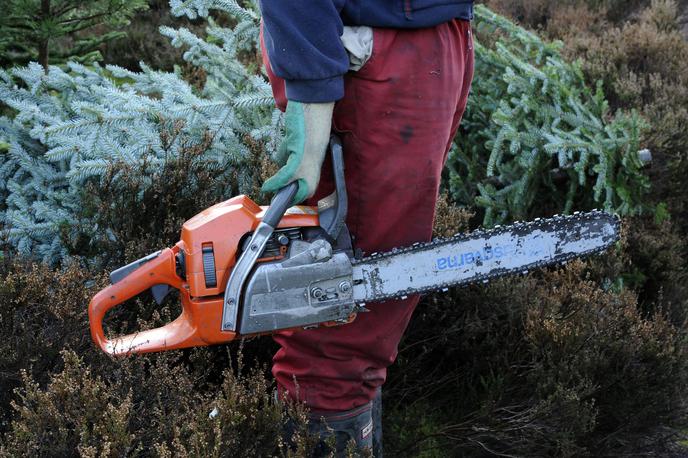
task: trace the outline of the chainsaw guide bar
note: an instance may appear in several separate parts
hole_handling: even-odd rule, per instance
[[[453,237],[415,244],[407,248],[396,249],[383,253],[377,253],[353,262],[354,290],[354,299],[357,304],[393,299],[403,299],[412,294],[425,293],[480,282],[485,282],[505,276],[526,273],[532,269],[564,263],[572,259],[587,256],[604,251],[619,239],[619,221],[617,217],[604,212],[595,210],[590,212],[517,223],[488,230],[480,230],[467,234],[458,234]]]

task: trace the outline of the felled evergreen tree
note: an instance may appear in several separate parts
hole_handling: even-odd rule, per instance
[[[475,43],[476,61],[475,78],[466,114],[448,161],[449,175],[448,186],[455,200],[464,205],[478,205],[485,209],[484,223],[490,225],[507,220],[528,218],[539,213],[570,212],[575,209],[599,207],[622,214],[639,212],[648,181],[639,169],[643,166],[638,157],[640,121],[635,114],[610,117],[605,97],[600,88],[593,92],[587,87],[578,65],[565,62],[559,52],[559,43],[549,43],[482,6],[477,6],[474,28],[478,39]]]
[[[52,66],[47,76],[38,63],[0,73],[0,102],[10,107],[14,114],[0,119],[0,203],[0,223],[18,250],[54,262],[66,254],[60,232],[78,225],[88,228],[88,221],[80,221],[86,183],[98,186],[114,163],[139,164],[145,160],[150,171],[180,153],[180,137],[168,138],[172,126],[180,126],[185,145],[210,143],[199,154],[209,163],[240,179],[236,191],[245,193],[257,171],[241,165],[256,142],[272,153],[282,117],[272,106],[271,91],[256,59],[259,16],[255,3],[230,0],[171,0],[173,14],[208,18],[207,37],[201,38],[186,29],[161,28],[175,46],[185,48],[184,59],[207,75],[202,91],[193,88],[177,74],[154,71],[144,65],[140,74],[112,66],[88,68],[73,62],[64,70]],[[609,120],[602,92],[588,91],[576,66],[564,62],[555,47],[480,6],[475,26],[484,44],[476,43],[477,64],[476,77],[463,128],[448,162],[448,185],[456,201],[471,206],[477,203],[486,209],[486,223],[524,217],[542,211],[569,211],[576,207],[597,205],[628,214],[638,210],[646,183],[636,154],[639,123],[634,116]],[[213,8],[231,16],[232,27],[221,27],[208,15]],[[558,174],[563,176],[563,185],[552,178]]]
[[[276,137],[270,134],[281,118],[273,112],[269,86],[264,77],[255,74],[255,65],[245,64],[236,56],[240,50],[257,46],[258,15],[253,4],[243,9],[230,0],[217,5],[237,18],[234,28],[222,28],[210,22],[207,42],[185,30],[163,29],[176,45],[188,47],[184,58],[205,70],[208,76],[203,92],[199,93],[175,73],[156,72],[144,65],[141,74],[113,66],[88,68],[78,63],[69,63],[66,71],[53,66],[47,75],[39,64],[0,72],[0,101],[14,110],[14,117],[0,117],[0,164],[0,221],[11,242],[21,253],[36,256],[53,263],[64,257],[66,253],[60,233],[61,228],[88,227],[88,222],[79,221],[86,182],[98,184],[115,163],[136,165],[146,160],[148,170],[154,171],[170,158],[178,155],[181,148],[203,144],[202,158],[209,166],[224,170],[228,179],[238,179],[237,192],[246,192],[254,171],[241,166],[249,151],[248,143]],[[188,2],[177,6],[177,14],[207,14],[207,10]],[[179,135],[170,139],[168,134],[173,126]],[[268,150],[275,146],[266,141]],[[93,226],[94,237],[99,228]]]
[[[121,29],[129,24],[129,18],[137,12],[147,8],[147,0],[92,0],[87,2],[76,0],[8,0],[3,3],[2,19],[0,23],[0,65],[25,64],[31,61],[38,61],[47,72],[49,64],[63,63],[67,59],[84,63],[100,59],[99,46],[105,42],[126,35]],[[93,30],[98,26],[98,31]]]

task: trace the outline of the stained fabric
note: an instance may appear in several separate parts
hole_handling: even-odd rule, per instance
[[[345,154],[345,168],[349,205],[347,224],[354,238],[355,246],[369,253],[430,240],[442,169],[452,140],[465,109],[473,73],[473,50],[470,22],[461,20],[453,20],[434,27],[413,30],[373,28],[373,55],[358,72],[348,72],[344,78],[344,97],[334,106],[333,129],[341,135]],[[368,404],[385,380],[388,366],[394,362],[402,335],[418,302],[418,296],[402,301],[390,301],[369,304],[370,313],[361,313],[353,323],[338,327],[276,334],[274,338],[281,348],[274,357],[272,371],[281,393],[300,399],[316,412],[344,411]],[[320,184],[311,204],[335,190],[329,161],[325,161]],[[265,62],[278,106],[286,107],[285,82],[274,74],[264,52]]]

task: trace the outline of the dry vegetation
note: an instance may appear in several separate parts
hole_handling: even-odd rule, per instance
[[[491,0],[487,5],[552,39],[562,40],[564,54],[580,61],[591,86],[600,80],[615,110],[637,110],[650,124],[642,143],[653,151],[651,201],[658,206],[657,213],[625,221],[623,245],[605,258],[522,279],[503,280],[492,286],[462,289],[449,296],[429,296],[419,308],[401,348],[399,362],[391,371],[385,399],[394,412],[387,420],[387,437],[393,435],[397,451],[404,455],[443,456],[449,451],[459,456],[570,456],[637,455],[684,456],[676,444],[686,426],[686,325],[688,298],[686,287],[686,154],[688,150],[687,111],[688,44],[679,32],[678,5],[672,1],[513,1]],[[457,216],[438,218],[438,234],[447,234],[464,227],[442,227]]]
[[[261,365],[249,367],[229,355],[227,348],[203,349],[124,359],[112,359],[97,351],[90,341],[85,305],[105,280],[93,282],[92,274],[74,265],[63,272],[55,272],[46,267],[15,262],[4,265],[0,284],[0,333],[4,337],[0,345],[0,425],[4,433],[0,456],[122,456],[126,455],[183,456],[303,456],[313,445],[313,439],[303,430],[304,412],[299,406],[285,405],[273,399],[271,385]],[[130,310],[115,316],[112,332],[122,332],[132,324],[138,328],[154,326],[169,320],[170,310],[166,306],[160,313],[151,311],[151,304],[138,302],[130,304],[143,310],[141,314]],[[293,438],[282,438],[282,427],[288,420],[296,426]],[[207,416],[216,407],[219,415],[212,419]],[[292,447],[287,446],[286,439],[293,440]]]

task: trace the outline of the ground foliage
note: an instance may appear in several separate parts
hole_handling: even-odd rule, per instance
[[[627,253],[642,253],[649,257],[671,256],[667,264],[675,266],[680,257],[668,255],[677,239],[665,240],[642,233],[647,226],[636,227],[637,220],[625,223],[623,244],[604,258],[585,263],[577,261],[559,269],[498,281],[491,285],[453,290],[450,294],[425,297],[417,309],[386,387],[386,434],[398,456],[462,456],[598,456],[653,453],[679,456],[677,439],[686,420],[685,392],[688,380],[688,367],[685,326],[686,314],[685,295],[680,294],[674,305],[664,297],[640,306],[637,294],[618,283],[621,277],[645,268],[644,259],[630,259]],[[454,232],[456,225],[438,228],[438,234]],[[457,222],[457,213],[443,220]],[[648,276],[657,274],[648,268]]]
[[[0,279],[0,331],[5,338],[0,345],[0,404],[0,427],[4,434],[0,449],[0,456],[248,456],[304,456],[313,444],[313,439],[303,429],[304,409],[277,402],[272,395],[272,385],[260,364],[247,367],[239,360],[229,357],[227,348],[202,349],[125,359],[112,359],[96,350],[90,340],[85,304],[106,281],[101,277],[94,283],[92,273],[75,265],[63,271],[54,271],[46,266],[18,262],[5,262]],[[170,302],[162,310],[153,308],[149,298],[133,303],[137,308],[116,315],[110,324],[111,332],[124,332],[157,325],[170,318]],[[297,423],[294,449],[288,448],[281,434],[283,424],[290,419]],[[211,419],[208,413],[218,408],[218,415]]]
[[[676,228],[680,198],[667,199],[677,193],[682,150],[672,149],[678,144],[658,139],[656,144],[667,145],[657,170],[653,165],[653,205],[666,198],[668,204],[655,214],[626,219],[623,242],[606,256],[587,263],[575,262],[565,267],[426,297],[417,310],[384,390],[386,450],[389,456],[560,456],[681,455],[678,439],[685,425],[688,376],[685,241]],[[176,139],[175,154],[162,164],[144,150],[137,161],[112,161],[95,180],[86,181],[79,196],[79,223],[57,226],[56,233],[65,249],[62,270],[34,263],[8,249],[0,259],[0,456],[52,456],[226,456],[307,455],[313,440],[299,428],[295,446],[285,446],[278,432],[289,418],[303,424],[303,410],[274,402],[266,365],[275,346],[267,337],[239,344],[112,360],[96,350],[89,339],[85,304],[106,281],[103,270],[175,242],[180,222],[224,195],[242,190],[256,195],[256,186],[274,166],[265,160],[265,138],[246,130],[238,137],[247,176],[221,171],[203,161],[207,131],[184,132],[187,125],[168,118],[155,131],[161,146]],[[613,11],[619,2],[565,2],[536,11],[525,2],[505,2],[497,7],[554,36],[553,20],[575,11],[622,31],[671,6],[671,2],[655,2],[652,11],[628,18]],[[179,312],[175,296],[160,307],[145,297],[131,301],[107,317],[109,333],[129,332],[167,322]],[[212,71],[213,59],[227,58],[183,31],[166,30],[168,35],[189,46],[187,57],[205,70],[201,83],[193,91],[223,89],[222,76]],[[439,201],[436,235],[443,236],[471,228],[482,209],[459,208],[446,196]],[[647,120],[653,112],[637,101],[623,103],[604,82],[613,108],[635,108]],[[607,29],[582,19],[571,25],[601,36]],[[581,56],[586,47],[570,38],[562,52]],[[594,79],[595,59],[580,62],[586,78]],[[246,106],[262,106],[261,94],[243,94]],[[605,66],[609,81],[624,80],[624,72]],[[666,73],[666,80],[679,87],[679,77]],[[631,66],[642,81],[650,77],[639,68]],[[93,227],[97,226],[108,237],[94,237]],[[22,136],[21,145],[42,148]],[[652,138],[645,131],[642,142],[654,145]],[[207,416],[216,406],[220,413],[213,420]],[[247,64],[256,54],[243,50]],[[205,2],[179,2],[178,8]]]
[[[588,264],[577,262],[561,269],[426,297],[418,308],[384,392],[387,450],[395,456],[481,456],[496,453],[518,456],[594,456],[602,450],[610,454],[671,451],[677,435],[670,427],[683,425],[683,404],[688,376],[686,337],[681,325],[686,319],[684,303],[670,314],[655,302],[656,308],[643,310],[633,292],[613,283],[625,272],[633,271],[633,261],[623,253],[644,252],[647,257],[665,256],[663,264],[675,265],[676,260],[665,253],[674,240],[652,240],[627,228],[624,244],[607,257]],[[209,454],[218,447],[235,452],[223,456],[253,456],[280,451],[277,431],[289,416],[271,398],[272,388],[259,361],[266,361],[274,347],[267,338],[247,342],[243,349],[251,363],[242,363],[229,356],[225,346],[113,360],[97,351],[89,339],[85,304],[107,279],[75,264],[63,271],[5,258],[0,283],[0,351],[3,454],[80,454],[86,456]],[[159,325],[177,314],[176,298],[170,298],[161,309],[147,297],[131,302],[108,319],[108,332],[119,333]],[[472,214],[449,204],[445,197],[438,206],[438,237],[466,228]],[[225,407],[220,422],[209,421],[207,414],[218,405]],[[154,234],[139,235],[143,245],[165,234],[160,226]],[[306,449],[310,441],[299,437]]]

